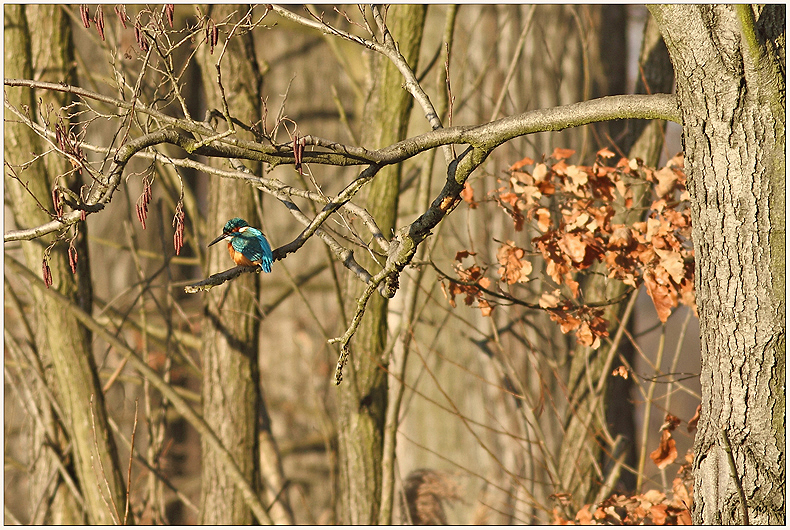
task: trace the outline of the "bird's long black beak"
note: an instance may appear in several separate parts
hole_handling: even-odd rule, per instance
[[[226,238],[227,236],[228,235],[224,233],[218,237],[206,246],[209,247],[213,245]]]

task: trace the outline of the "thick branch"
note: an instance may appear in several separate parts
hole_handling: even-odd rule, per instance
[[[459,126],[434,130],[402,141],[379,150],[368,150],[362,147],[350,146],[313,136],[304,137],[306,144],[328,148],[333,153],[304,152],[303,163],[320,163],[334,165],[359,165],[373,163],[386,165],[400,162],[426,150],[450,144],[499,145],[514,138],[537,132],[556,131],[597,122],[621,119],[659,119],[681,123],[681,117],[675,96],[670,94],[608,96],[582,102],[545,109],[532,110],[476,126]],[[208,156],[227,156],[267,162],[274,165],[294,162],[292,148],[287,145],[274,146],[232,138],[219,138],[209,146],[204,146],[185,136],[178,142],[185,150]],[[125,109],[132,107],[129,103],[72,86],[27,80],[5,79],[6,86],[22,86],[67,92],[108,103]],[[216,131],[189,120],[172,118],[160,112],[145,108],[138,103],[135,110],[149,114],[167,124],[202,135],[217,135]]]
[[[444,188],[425,213],[410,225],[399,230],[388,250],[386,281],[379,286],[385,296],[393,296],[397,286],[397,276],[413,257],[417,247],[443,218],[458,205],[460,192],[467,178],[487,157],[494,148],[514,138],[537,132],[550,131],[615,119],[662,119],[679,122],[680,117],[675,97],[668,94],[611,96],[548,109],[534,110],[481,125],[440,128],[378,150],[372,150],[335,143],[315,137],[305,137],[307,143],[332,149],[334,153],[305,153],[304,162],[344,165],[365,163],[365,158],[370,165],[315,217],[295,240],[277,251],[281,258],[299,248],[316,232],[333,247],[346,266],[366,282],[371,281],[371,274],[357,265],[352,252],[342,248],[328,234],[318,229],[328,217],[349,201],[383,166],[400,162],[430,149],[453,144],[467,144],[472,146],[448,166],[448,178]],[[94,187],[85,206],[96,207],[108,203],[120,182],[126,164],[137,152],[161,143],[176,145],[193,154],[264,161],[273,165],[294,160],[293,154],[274,146],[224,137],[189,120],[178,120],[138,106],[140,112],[147,112],[175,125],[215,139],[211,142],[193,139],[173,127],[154,132],[130,141],[116,151],[107,182]],[[38,227],[7,232],[4,241],[33,239],[76,223],[81,219],[81,212],[74,211]],[[74,87],[24,80],[6,80],[6,85],[66,91],[129,109],[130,104]],[[287,191],[270,189],[286,205],[290,204]]]
[[[227,178],[242,179],[285,202],[291,195],[326,204],[333,200],[322,194],[289,186],[276,179],[268,178],[255,175],[240,163],[236,170],[226,170],[189,159],[167,157],[157,152],[137,151],[133,156],[144,158],[179,167],[188,167],[209,174]],[[386,252],[390,246],[384,237],[372,216],[362,207],[346,201],[341,208],[359,217],[368,228],[377,244]],[[14,107],[6,104],[8,109],[39,134],[53,142],[57,139],[55,132],[31,121]],[[103,147],[81,141],[76,144],[81,148],[100,153],[104,156],[110,155],[114,157],[119,149]],[[103,209],[103,205],[73,204],[67,200],[65,202],[75,210],[82,209],[89,213],[94,213]],[[307,136],[307,143],[314,145],[340,145],[323,139]],[[296,218],[308,227],[311,221],[306,216],[302,215]],[[36,238],[49,232],[38,233],[38,229],[34,229],[33,233]],[[194,145],[201,147],[209,142],[203,140]],[[358,153],[366,150],[359,148]],[[341,150],[346,146],[339,146]]]
[[[402,141],[380,150],[371,152],[383,164],[399,162],[420,152],[446,144],[468,144],[473,146],[493,148],[515,138],[538,132],[556,131],[592,123],[620,119],[660,119],[681,123],[681,117],[675,96],[668,94],[655,94],[653,95],[630,95],[608,96],[577,103],[544,109],[533,110],[477,126],[458,126],[431,131]]]

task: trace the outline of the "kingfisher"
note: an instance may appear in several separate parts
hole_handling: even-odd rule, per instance
[[[259,229],[252,227],[244,220],[238,217],[229,220],[224,226],[223,233],[208,245],[209,247],[224,239],[228,239],[228,250],[231,257],[237,265],[250,266],[259,265],[264,272],[270,273],[273,257],[271,247],[264,235]]]

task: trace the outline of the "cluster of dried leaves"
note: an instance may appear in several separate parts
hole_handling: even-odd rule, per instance
[[[681,420],[672,414],[666,414],[664,423],[660,429],[661,437],[658,448],[650,453],[650,457],[659,469],[663,469],[675,461],[678,455],[675,442],[672,436],[672,432],[680,425]],[[687,428],[688,432],[695,430],[700,416],[701,406],[699,404],[693,417],[688,421]]]
[[[572,520],[563,519],[559,509],[554,509],[553,524],[572,525],[576,524],[589,525],[633,525],[644,524],[667,525],[688,525],[692,524],[691,511],[693,497],[692,454],[688,453],[673,482],[671,496],[656,490],[650,490],[644,493],[630,496],[614,495],[598,505],[585,505]]]
[[[601,308],[611,302],[604,300],[584,300],[579,284],[579,274],[597,264],[605,268],[607,276],[635,288],[644,284],[662,322],[666,322],[673,308],[682,303],[695,309],[693,250],[691,246],[691,221],[682,155],[677,155],[659,170],[646,167],[640,159],[629,160],[622,157],[614,166],[607,163],[616,155],[607,149],[599,151],[593,166],[569,165],[566,160],[574,154],[573,150],[557,148],[546,161],[539,162],[526,158],[510,166],[508,183],[493,192],[492,197],[512,218],[516,232],[522,232],[527,222],[533,223],[539,234],[523,247],[511,240],[503,243],[497,252],[499,285],[514,286],[542,277],[533,275],[531,256],[540,255],[545,262],[544,291],[536,306],[547,310],[565,334],[574,331],[580,343],[597,348],[608,327]],[[492,280],[486,276],[486,269],[475,264],[465,268],[461,261],[474,253],[462,251],[457,254],[455,268],[458,279],[449,279],[449,287],[442,284],[451,306],[455,306],[455,296],[463,293],[466,305],[479,307],[484,316],[491,315],[498,298],[491,295]],[[472,189],[468,184],[462,195],[471,208],[477,206]],[[640,193],[652,193],[652,200],[646,212],[639,199]],[[497,286],[497,293],[506,293]]]

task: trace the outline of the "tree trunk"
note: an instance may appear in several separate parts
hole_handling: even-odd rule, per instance
[[[274,502],[284,482],[259,382],[258,354],[259,350],[258,274],[244,274],[233,281],[208,293],[203,335],[203,378],[202,393],[204,417],[232,455],[248,482],[261,491],[268,506],[273,503],[270,514],[275,521],[287,524],[293,521],[284,495]],[[230,114],[244,121],[261,116],[261,76],[254,50],[252,33],[233,34],[222,62],[222,78]],[[200,524],[252,524],[253,515],[233,479],[212,455],[212,446],[203,441],[202,493]],[[211,178],[209,189],[209,213],[207,225],[212,239],[221,233],[228,218],[241,217],[254,226],[258,224],[254,195],[256,191],[241,181]],[[216,49],[212,55],[206,45],[198,53],[208,109],[224,109],[215,69],[221,53]],[[212,274],[235,266],[228,254],[226,244],[222,242],[209,250],[206,273]],[[216,5],[208,13],[216,21],[224,20],[236,11],[233,20],[243,17],[247,10],[245,6]],[[269,463],[266,481],[260,478],[261,463]],[[262,169],[258,163],[251,171],[259,175]],[[220,130],[224,130],[228,124],[220,124]],[[227,162],[215,161],[218,166]],[[277,354],[273,347],[269,354]]]
[[[38,431],[33,436],[48,438],[47,444],[56,444],[55,451],[64,450],[70,442],[73,452],[73,467],[85,505],[83,515],[58,478],[49,513],[41,514],[36,523],[79,523],[108,524],[123,518],[124,487],[114,440],[108,426],[104,400],[91,347],[92,335],[57,304],[34,291],[37,321],[36,349],[42,358],[41,366],[53,368],[44,376],[49,380],[65,417],[60,420],[65,424],[69,440],[63,438],[46,400],[39,404],[44,416],[52,419],[45,433]],[[69,22],[60,6],[9,6],[5,6],[5,74],[10,77],[35,78],[52,82],[73,83],[73,46]],[[78,188],[81,180],[70,174],[71,166],[64,158],[39,159],[23,171],[19,166],[48,148],[30,128],[5,122],[5,158],[36,197],[50,197],[53,185]],[[58,242],[51,250],[48,261],[54,287],[86,311],[91,312],[92,299],[85,223],[81,223],[75,243],[79,267],[76,276],[70,271],[67,242]],[[5,178],[6,192],[18,227],[39,226],[50,220],[19,182],[11,179],[7,168]],[[17,108],[28,107],[30,117],[36,122],[40,112],[47,116],[47,104],[56,110],[48,116],[52,129],[57,121],[57,113],[70,99],[62,94],[50,92],[38,95],[31,91],[10,90],[6,96]],[[28,267],[35,271],[41,270],[43,249],[55,240],[54,235],[21,244]],[[32,488],[44,488],[54,468],[48,456],[38,461]],[[38,489],[31,498],[39,499],[44,490]]]
[[[746,524],[780,524],[785,521],[785,248],[785,86],[784,71],[785,7],[709,6],[676,5],[652,8],[675,67],[679,102],[682,110],[689,192],[691,197],[696,267],[696,294],[700,320],[702,409],[694,448],[695,498],[693,517],[695,524]]]
[[[339,507],[339,521],[344,524],[373,524],[377,522],[381,499],[383,433],[387,404],[387,375],[383,369],[388,363],[383,357],[387,338],[387,300],[376,293],[368,303],[365,315],[354,338],[350,360],[344,372],[344,380],[339,389],[339,415],[338,419],[340,482]],[[384,56],[375,56],[372,75],[373,84],[365,106],[362,145],[377,149],[405,138],[412,98],[402,87],[403,79],[393,64]],[[401,165],[382,169],[369,187],[364,201],[368,211],[377,221],[382,233],[389,234],[395,226],[401,171]],[[400,52],[412,68],[416,68],[427,6],[396,5],[389,8],[387,18],[389,28]],[[355,302],[364,289],[354,277],[350,289],[351,313],[356,306]],[[362,251],[356,258],[368,269],[376,266],[371,257]]]

